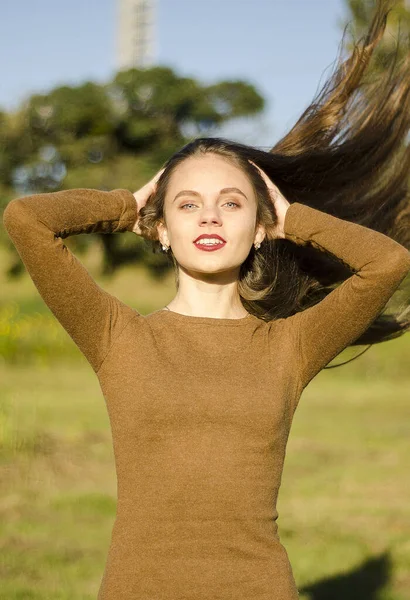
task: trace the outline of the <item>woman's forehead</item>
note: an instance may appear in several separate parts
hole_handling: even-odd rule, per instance
[[[217,185],[224,181],[228,184],[239,183],[245,186],[251,186],[247,176],[240,167],[225,159],[214,155],[210,156],[201,157],[190,157],[182,162],[173,172],[169,182],[172,187],[178,186],[183,182],[191,182],[199,185],[206,184],[211,186],[213,182]],[[212,172],[212,179],[208,178]]]

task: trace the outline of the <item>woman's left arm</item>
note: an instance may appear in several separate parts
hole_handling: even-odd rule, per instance
[[[285,215],[283,227],[284,237],[299,245],[305,246],[310,245],[340,260],[352,270],[353,274],[317,304],[285,319],[295,335],[300,361],[300,382],[302,390],[311,381],[314,376],[345,348],[357,339],[371,324],[381,312],[393,294],[410,270],[410,252],[403,246],[388,236],[364,226],[341,219],[305,205],[295,202],[288,207]]]

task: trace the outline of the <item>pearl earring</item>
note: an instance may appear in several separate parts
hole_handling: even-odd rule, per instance
[[[166,252],[168,251],[169,247],[165,245],[162,245],[162,249],[165,253]]]
[[[258,241],[254,246],[257,251],[260,247],[261,245]]]

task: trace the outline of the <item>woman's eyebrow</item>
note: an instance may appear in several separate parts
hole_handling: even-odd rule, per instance
[[[220,194],[231,193],[238,193],[244,197],[246,199],[247,199],[246,195],[239,189],[235,187],[227,187],[229,188],[224,188],[220,190]],[[175,197],[173,201],[173,202],[179,197],[183,195],[191,195],[200,196],[199,192],[197,192],[193,190],[181,190]]]

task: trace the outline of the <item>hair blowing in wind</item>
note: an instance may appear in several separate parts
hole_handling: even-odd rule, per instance
[[[273,231],[277,221],[265,184],[249,160],[259,166],[275,184],[288,201],[302,203],[345,220],[357,223],[387,235],[410,250],[410,201],[409,194],[410,148],[408,141],[410,118],[410,55],[408,43],[404,53],[398,39],[394,52],[387,53],[385,68],[377,76],[371,71],[372,59],[384,35],[390,11],[398,3],[391,0],[378,0],[366,35],[354,43],[348,56],[344,58],[342,49],[332,73],[291,130],[268,151],[218,138],[201,138],[191,141],[167,161],[156,191],[140,212],[140,226],[142,235],[153,243],[154,252],[161,251],[155,225],[165,217],[163,211],[165,192],[172,172],[184,159],[210,152],[226,158],[244,170],[251,180],[258,203],[257,219],[264,224],[268,234],[257,253],[252,249],[241,267],[238,288],[243,306],[251,313],[266,321],[290,316],[319,302],[339,284],[352,275],[350,268],[335,257],[308,246],[300,247],[285,239],[275,239],[268,233]],[[351,345],[373,344],[395,338],[410,329],[410,293],[405,292],[398,306],[386,313],[386,307],[366,330]],[[173,263],[178,287],[177,264],[171,250],[168,255]]]

